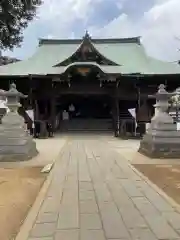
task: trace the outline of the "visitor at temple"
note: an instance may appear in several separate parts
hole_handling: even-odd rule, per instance
[[[53,137],[54,133],[52,124],[49,120],[47,123],[47,127],[48,137]]]
[[[57,130],[59,128],[60,120],[60,113],[58,113],[55,118],[55,129]]]
[[[65,109],[62,113],[63,124],[63,128],[67,130],[68,126],[69,116],[69,112],[66,110]]]
[[[65,110],[64,110],[62,114],[63,121],[64,120],[66,121],[69,120],[69,112]]]
[[[69,116],[71,120],[72,118],[73,117],[75,112],[75,108],[73,104],[72,103],[69,107]]]

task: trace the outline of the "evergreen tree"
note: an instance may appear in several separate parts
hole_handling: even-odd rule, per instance
[[[5,65],[19,61],[21,61],[19,59],[8,57],[10,56],[0,56],[0,66],[3,65]]]
[[[13,49],[14,46],[20,46],[21,43],[23,39],[23,35],[22,34],[23,30],[27,27],[29,22],[36,16],[37,7],[41,5],[42,4],[42,0],[0,0],[0,50],[9,49]]]

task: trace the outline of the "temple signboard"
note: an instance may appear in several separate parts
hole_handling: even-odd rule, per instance
[[[79,73],[84,76],[85,76],[90,72],[90,68],[77,68],[78,73]]]

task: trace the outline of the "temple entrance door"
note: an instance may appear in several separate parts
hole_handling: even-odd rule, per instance
[[[75,95],[71,94],[69,95],[63,96],[60,101],[61,103],[58,110],[62,112],[62,117],[60,126],[60,130],[63,131],[112,131],[112,118],[111,113],[112,115],[111,106],[111,99],[106,95]]]

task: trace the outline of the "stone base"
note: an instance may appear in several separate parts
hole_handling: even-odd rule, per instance
[[[177,131],[177,126],[173,122],[173,120],[171,116],[164,112],[159,112],[157,116],[154,116],[149,127],[140,144],[139,152],[151,158],[160,158],[165,159],[169,158],[174,159],[180,158],[180,131]]]
[[[0,161],[4,161],[8,162],[15,161],[25,161],[30,159],[34,157],[38,154],[38,152],[36,148],[36,144],[33,140],[32,136],[30,136],[28,132],[24,129],[24,119],[19,115],[15,112],[9,112],[9,113],[5,115],[0,126]]]
[[[12,146],[3,146],[3,149],[1,145],[0,148],[0,162],[13,162],[24,161],[29,160],[38,155],[38,150],[36,148],[36,144],[33,140],[30,144],[19,146],[20,145]]]
[[[172,143],[174,142],[169,140],[168,138],[169,142],[166,141],[166,142],[153,141],[147,142],[143,139],[140,144],[140,148],[139,148],[138,152],[146,156],[155,159],[153,158],[170,159],[175,159],[179,158],[180,160],[180,142],[178,143]]]

